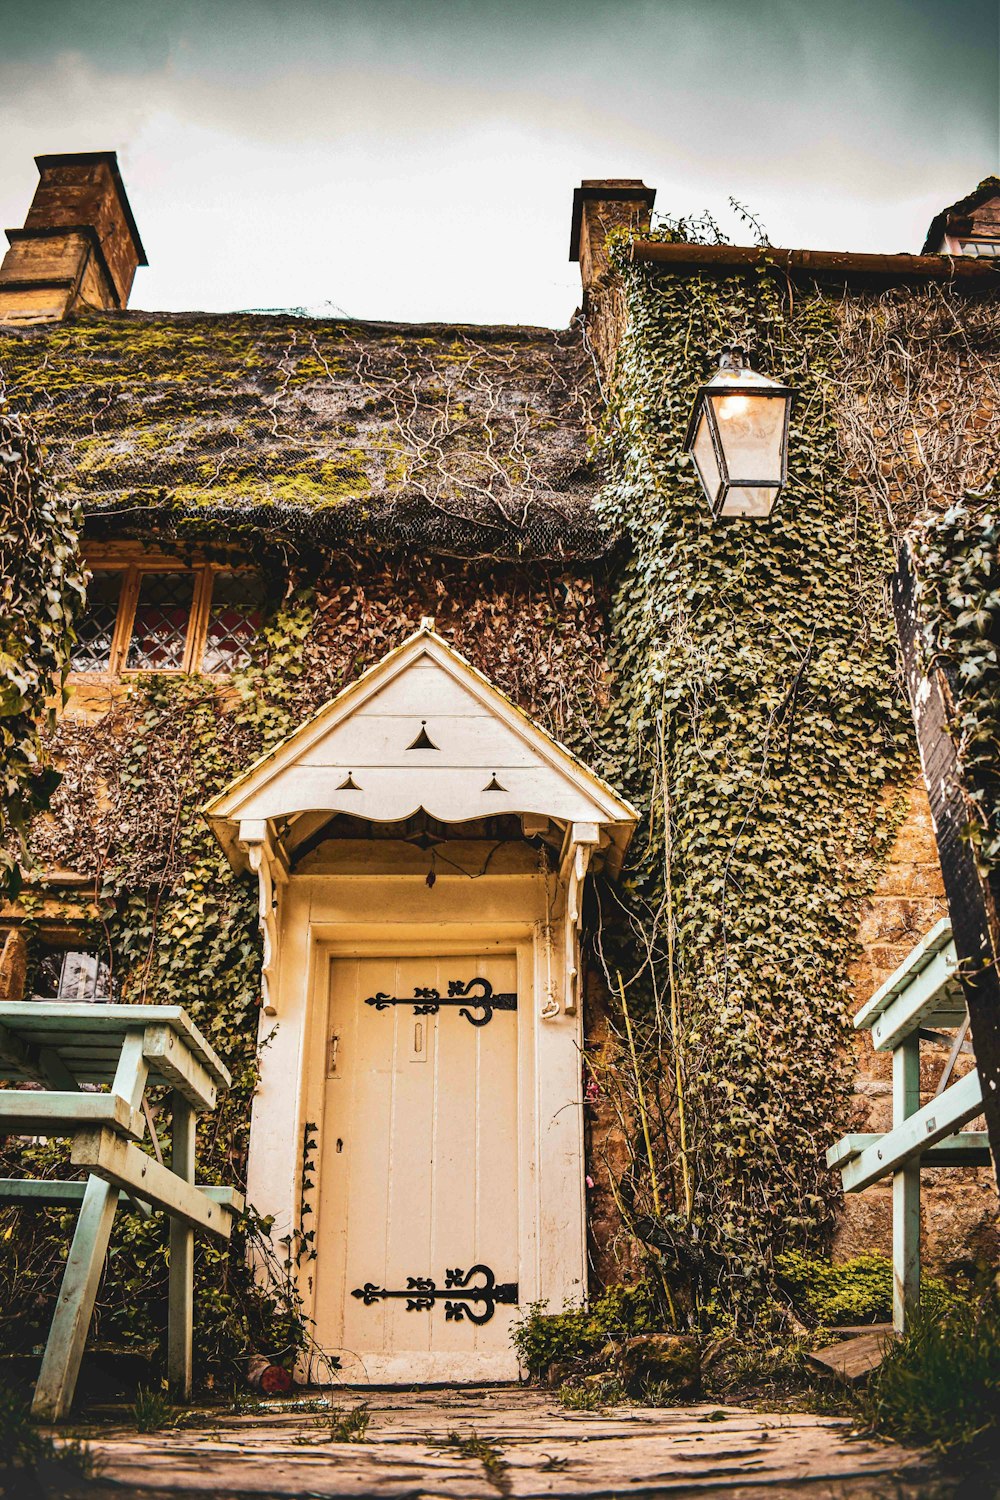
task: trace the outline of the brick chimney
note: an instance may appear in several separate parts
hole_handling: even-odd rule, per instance
[[[40,179],[23,228],[5,230],[10,246],[0,267],[0,322],[30,323],[62,320],[81,309],[120,310],[126,307],[136,267],[148,264],[122,182],[115,151],[36,156]]]
[[[602,276],[608,264],[604,241],[611,230],[622,225],[641,230],[648,230],[656,192],[637,179],[605,179],[601,180],[585,180],[574,191],[570,252],[569,259],[580,263],[582,283],[585,292]]]

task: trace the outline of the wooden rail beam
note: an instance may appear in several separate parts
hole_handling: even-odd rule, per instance
[[[0,1091],[0,1136],[17,1134],[63,1136],[72,1135],[81,1125],[103,1126],[122,1135],[141,1141],[145,1132],[145,1120],[141,1110],[130,1107],[129,1102],[118,1094],[56,1092],[41,1090]]]
[[[170,1220],[169,1256],[167,1366],[168,1382],[177,1400],[190,1400],[193,1371],[193,1290],[194,1236],[191,1224],[177,1217]],[[172,1165],[173,1173],[187,1184],[194,1185],[197,1117],[193,1106],[175,1090],[173,1097]]]
[[[84,1199],[87,1185],[86,1181],[61,1181],[53,1179],[0,1179],[0,1202],[16,1203],[44,1207],[80,1207]],[[197,1191],[212,1201],[235,1212],[241,1212],[244,1205],[244,1197],[236,1188],[197,1183]],[[122,1190],[119,1194],[118,1205],[125,1206],[137,1199],[142,1202],[141,1195]]]
[[[946,1137],[920,1154],[921,1166],[927,1168],[950,1167],[988,1167],[991,1161],[988,1136],[985,1132],[964,1131]],[[855,1133],[846,1135],[827,1151],[826,1159],[828,1167],[834,1170],[841,1170],[870,1147],[883,1140],[884,1136],[872,1133]]]
[[[950,1137],[983,1110],[983,1097],[978,1075],[974,1070],[908,1118],[843,1166],[842,1173],[844,1191],[858,1191],[889,1174],[899,1171],[908,1163],[920,1157],[927,1149]]]
[[[146,1028],[144,1035],[144,1054],[152,1069],[164,1077],[189,1105],[199,1112],[210,1112],[216,1108],[217,1086],[210,1073],[193,1055],[170,1026],[151,1026]]]
[[[223,1239],[229,1238],[232,1219],[228,1207],[208,1198],[192,1183],[183,1180],[131,1142],[123,1140],[108,1129],[79,1132],[73,1141],[71,1159],[73,1165],[85,1167],[97,1177],[144,1200],[194,1228],[203,1230]]]
[[[72,1404],[80,1364],[108,1248],[119,1194],[97,1176],[91,1176],[86,1185],[83,1201],[68,1256],[32,1402],[32,1414],[39,1420],[58,1421],[68,1414]],[[149,1070],[142,1053],[141,1036],[129,1035],[123,1042],[110,1095],[63,1095],[76,1106],[99,1102],[129,1111],[139,1123],[140,1135],[145,1126],[141,1105]],[[123,1141],[107,1126],[97,1132],[121,1146],[138,1152],[139,1147]]]
[[[953,950],[945,949],[938,953],[905,990],[901,991],[871,1024],[872,1043],[876,1051],[893,1050],[922,1026],[925,1021],[936,1019],[944,1026],[958,1026],[964,1021],[966,1013],[965,997],[957,976],[958,960]]]

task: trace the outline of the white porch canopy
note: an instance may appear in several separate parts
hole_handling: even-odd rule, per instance
[[[566,941],[565,1011],[576,1010],[581,885],[594,859],[616,875],[637,817],[631,805],[535,723],[442,639],[428,622],[228,786],[203,811],[234,868],[256,870],[260,881],[260,916],[265,942],[265,1009],[276,952],[276,887],[287,880],[295,850],[337,813],[384,824],[401,823],[421,811],[442,823],[462,824],[506,814],[519,816],[525,836],[557,834]]]

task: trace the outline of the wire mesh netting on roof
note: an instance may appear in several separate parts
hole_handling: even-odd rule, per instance
[[[110,534],[201,537],[257,532],[294,542],[416,544],[461,555],[597,557],[610,545],[591,508],[598,481],[587,448],[597,387],[579,331],[372,324],[282,315],[125,314],[0,334],[0,367],[11,402],[31,413],[48,453],[50,469]]]

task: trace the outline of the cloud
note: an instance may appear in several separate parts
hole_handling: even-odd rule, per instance
[[[730,192],[762,214],[774,238],[788,242],[862,249],[914,247],[934,210],[964,192],[995,166],[997,139],[996,25],[994,0],[967,0],[960,8],[925,0],[827,0],[821,7],[796,0],[603,0],[497,0],[491,6],[469,0],[198,0],[36,0],[32,7],[0,0],[0,212],[20,224],[34,187],[33,153],[115,146],[152,265],[136,282],[135,305],[170,307],[300,304],[330,298],[360,314],[379,317],[564,322],[576,300],[576,270],[565,263],[571,189],[581,176],[644,175],[669,211],[724,210]]]

